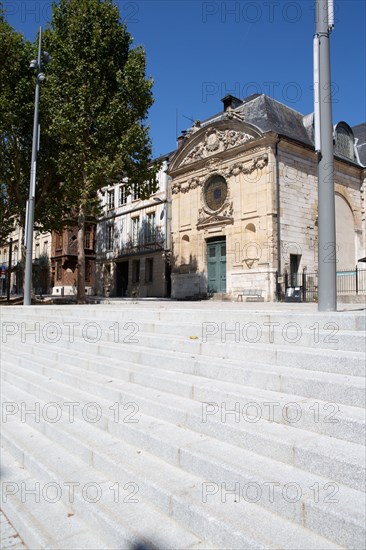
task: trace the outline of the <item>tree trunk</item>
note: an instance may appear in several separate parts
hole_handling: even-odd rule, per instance
[[[85,304],[85,250],[84,246],[85,234],[85,211],[84,206],[81,205],[79,208],[78,221],[78,234],[77,239],[78,261],[77,289],[77,304]]]

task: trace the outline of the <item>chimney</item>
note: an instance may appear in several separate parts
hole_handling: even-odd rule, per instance
[[[240,106],[243,102],[239,99],[229,94],[230,95],[227,95],[223,98],[220,100],[223,102],[224,108],[224,112],[234,109]]]
[[[178,150],[182,148],[186,139],[186,137],[187,131],[182,131],[180,136],[177,137],[177,144]]]

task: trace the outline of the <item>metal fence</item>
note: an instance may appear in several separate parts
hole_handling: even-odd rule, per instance
[[[301,301],[306,302],[315,302],[318,298],[318,273],[310,273],[303,271],[302,273],[292,274],[285,272],[282,274],[276,273],[276,293],[277,301],[285,301],[288,293],[288,289],[295,288],[300,289]],[[366,269],[360,269],[357,267],[352,270],[342,270],[337,272],[337,295],[351,295],[366,294]]]

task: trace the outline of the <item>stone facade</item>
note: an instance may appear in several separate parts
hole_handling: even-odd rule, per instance
[[[21,227],[17,225],[9,236],[7,240],[3,242],[0,248],[0,263],[1,267],[0,282],[0,297],[6,296],[7,292],[7,285],[10,284],[10,294],[12,295],[21,293],[23,284],[23,275],[21,267],[22,245],[23,232]],[[10,265],[10,281],[8,281],[9,273],[9,263]],[[10,247],[11,249],[11,255],[10,252]]]
[[[267,97],[255,96],[236,108],[230,109],[230,101],[226,101],[227,110],[202,124],[198,122],[179,140],[179,148],[171,163],[169,173],[172,179],[172,297],[180,299],[212,293],[223,293],[234,297],[244,289],[260,289],[265,300],[275,300],[276,273],[289,272],[293,286],[297,286],[302,272],[317,273],[317,159],[311,139],[312,129],[308,118]],[[345,158],[338,155],[335,160],[335,179],[337,226],[337,269],[354,269],[359,259],[365,256],[365,224],[364,201],[365,170],[356,155],[351,129],[342,123],[352,140],[351,157]],[[212,199],[212,192],[217,195],[218,201]]]
[[[1,271],[2,275],[0,279],[0,296],[6,295],[6,277],[4,272],[8,272],[10,255],[10,238],[11,240],[11,260],[10,293],[12,295],[23,294],[24,274],[24,261],[22,260],[23,242],[23,229],[17,224],[6,242],[0,248]],[[32,277],[33,283],[33,287],[36,294],[48,294],[51,290],[50,268],[51,246],[51,233],[47,232],[41,233],[34,230],[32,255],[33,261]]]
[[[123,183],[103,188],[100,193],[101,201],[104,212],[97,225],[97,260],[96,291],[98,295],[110,297],[170,297],[170,267],[169,260],[171,221],[169,183],[169,178],[166,172],[168,167],[169,155],[161,158],[162,167],[158,175],[158,190],[147,199],[140,199],[138,191],[128,191]]]

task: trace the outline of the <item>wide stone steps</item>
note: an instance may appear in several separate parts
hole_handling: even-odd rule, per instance
[[[135,344],[123,345],[117,344],[113,341],[98,344],[93,348],[98,355],[109,355],[113,352],[119,354],[123,351],[124,360],[136,363],[141,362],[150,366],[157,366],[148,360],[153,356],[158,359],[159,365],[163,365],[167,369],[245,385],[320,399],[324,399],[325,387],[328,401],[357,406],[365,406],[365,386],[364,377],[320,372],[313,373],[309,385],[309,374],[301,368],[279,366],[266,363],[257,363],[235,359],[226,359],[224,367],[220,358],[212,359],[206,355],[161,350],[157,345],[149,347]],[[32,349],[33,353],[37,353],[41,345],[46,345],[47,352],[54,356],[61,346],[65,349],[89,350],[91,345],[76,334],[72,341],[65,339],[51,343],[41,342],[35,345],[30,343],[26,346],[17,339],[12,339],[7,346],[10,350],[12,345],[22,349]],[[149,335],[142,335],[141,341],[149,343]],[[146,360],[142,352],[148,350]]]
[[[7,316],[8,331],[11,335],[11,323],[19,332],[30,333],[36,324],[42,336],[52,330],[51,324],[58,325],[57,329],[64,332],[79,334],[81,330],[86,336],[113,339],[119,336],[124,337],[126,342],[130,338],[134,340],[141,333],[147,333],[151,335],[164,335],[167,339],[172,340],[194,336],[204,343],[216,343],[220,341],[224,343],[257,344],[275,344],[279,346],[303,347],[316,349],[339,350],[357,352],[365,352],[366,348],[365,339],[365,328],[358,329],[354,327],[342,330],[337,317],[322,323],[318,321],[312,323],[307,323],[291,320],[291,317],[284,318],[268,317],[259,322],[258,320],[222,321],[212,320],[188,322],[181,321],[173,323],[167,320],[145,319],[140,311],[136,316],[131,313],[112,317],[108,320],[99,318],[91,319],[87,316],[78,316],[74,321],[59,314],[51,317],[44,313],[44,309],[32,323],[28,323],[26,315],[20,316]]]
[[[167,370],[164,366],[164,356],[154,354],[147,347],[142,357],[140,353],[134,358],[134,362],[118,360],[118,357],[125,356],[120,345],[103,345],[99,344],[91,349],[97,353],[89,359],[93,361],[98,354],[102,360],[108,357],[108,373],[116,377],[155,389],[161,390],[204,403],[224,404],[225,408],[229,410],[239,406],[241,412],[245,412],[247,416],[261,417],[283,424],[357,443],[365,441],[364,409],[301,396],[294,394],[247,386],[231,382],[205,378],[201,376]],[[70,365],[78,361],[75,350],[83,349],[84,360],[88,360],[87,348],[90,344],[75,340],[72,344],[68,342],[62,343],[71,349],[68,359]],[[31,349],[34,355],[42,356],[44,361],[52,358],[60,360],[54,345],[43,346],[39,344]],[[145,358],[149,361],[149,365],[141,365]],[[87,387],[88,381],[82,380],[83,387]],[[17,353],[14,347],[13,354]],[[129,352],[130,347],[125,346]]]
[[[287,519],[302,524],[304,516],[312,519],[318,533],[329,538],[335,542],[341,541],[347,547],[356,547],[363,535],[364,516],[358,512],[363,498],[360,493],[344,486],[340,487],[335,483],[314,474],[310,475],[294,468],[214,440],[210,438],[199,439],[199,435],[193,434],[186,449],[179,435],[176,449],[171,448],[175,431],[172,425],[170,431],[164,430],[160,442],[155,441],[151,449],[149,433],[151,422],[154,427],[154,421],[145,422],[140,418],[136,428],[132,430],[134,439],[139,431],[138,444],[148,451],[158,452],[166,460],[179,454],[179,466],[185,469],[185,464],[190,468],[189,472],[195,475],[210,474],[206,481],[218,486],[225,481],[230,487],[236,483],[242,486],[253,483],[262,488],[266,487],[271,483],[277,484],[274,491],[274,503],[263,496],[257,504],[266,507]],[[57,382],[50,377],[50,372],[46,371],[43,375],[39,375],[18,367],[12,368],[13,372],[4,372],[5,380],[11,382],[19,387],[23,383],[27,393],[35,395],[35,402],[43,398],[45,402],[64,403],[68,399],[73,402],[86,404],[92,401],[95,396],[80,390],[73,389],[71,379],[68,383]],[[284,505],[280,498],[287,484],[295,479],[302,497],[293,505]],[[111,414],[108,422],[104,417],[100,426],[105,426],[124,441],[128,440],[129,424],[124,422],[120,424],[111,422]],[[337,502],[327,503],[328,493],[326,488],[333,490],[337,495]],[[315,502],[312,487],[320,487],[322,494],[319,503]],[[103,403],[97,398],[103,411],[108,409],[108,402]],[[161,451],[164,447],[168,447],[168,452]],[[140,433],[145,424],[145,433]],[[340,529],[340,517],[342,520]]]
[[[357,489],[363,486],[365,480],[364,447],[359,445],[293,428],[291,424],[281,424],[272,418],[268,420],[243,416],[243,411],[237,408],[220,410],[219,406],[205,405],[184,397],[174,395],[159,388],[159,392],[152,392],[150,388],[131,382],[129,374],[121,377],[121,365],[109,367],[109,377],[105,373],[105,365],[95,360],[82,359],[79,355],[73,357],[73,365],[69,364],[71,357],[64,353],[54,355],[58,360],[47,358],[47,367],[43,364],[41,359],[29,353],[15,355],[4,354],[4,360],[55,380],[70,384],[74,388],[78,388],[89,392],[97,398],[108,399],[110,403],[135,403],[125,411],[125,416],[134,415],[134,406],[139,411],[159,419],[209,435],[251,451],[333,479]],[[15,373],[12,367],[10,375]],[[222,430],[223,421],[226,429]],[[232,410],[238,410],[234,415]]]
[[[290,322],[297,323],[304,330],[310,330],[310,327],[318,326],[320,330],[328,323],[335,323],[340,331],[366,331],[366,318],[364,309],[360,311],[348,311],[324,313],[318,312],[313,308],[307,308],[296,306],[296,311],[283,304],[280,309],[274,309],[274,305],[264,310],[258,309],[258,304],[252,308],[223,304],[211,306],[207,302],[203,307],[198,305],[192,309],[191,304],[180,303],[178,308],[172,301],[159,306],[142,302],[132,305],[126,302],[121,302],[114,304],[95,306],[78,306],[72,311],[69,306],[32,306],[32,311],[10,306],[6,308],[6,321],[30,321],[35,322],[42,319],[49,321],[77,321],[82,320],[102,322],[107,320],[112,322],[121,321],[151,322],[156,323],[162,322],[176,326],[184,322],[200,325],[206,322],[212,322],[217,324],[238,322],[242,325],[255,322],[261,325],[265,323],[278,323],[283,327]]]
[[[159,304],[138,303],[115,306],[39,306],[28,308],[7,307],[2,309],[2,378],[5,462],[13,479],[39,480],[40,484],[76,482],[74,502],[69,502],[69,492],[63,491],[57,508],[63,521],[74,517],[77,532],[65,532],[64,548],[76,548],[78,535],[84,541],[80,547],[101,549],[130,548],[138,541],[151,541],[161,549],[270,548],[296,550],[312,548],[364,548],[365,533],[365,312],[315,314],[305,306],[303,314],[283,305],[273,312],[261,303],[256,312],[245,304],[200,305],[165,303]],[[50,501],[32,511],[28,497],[24,514],[29,530],[29,541],[41,548],[62,548],[62,536],[38,527],[42,514],[53,516]],[[8,495],[8,508],[22,523],[22,503],[19,495]],[[92,483],[102,491],[99,500],[89,503],[82,488]],[[138,503],[124,501],[130,487],[137,489]],[[116,504],[115,495],[116,483],[123,497]],[[29,411],[40,410],[37,420]],[[71,403],[76,417],[69,417]],[[38,526],[32,537],[31,524]]]
[[[212,358],[232,359],[242,361],[244,355],[248,362],[271,365],[292,367],[315,371],[365,377],[365,331],[349,331],[344,334],[348,349],[341,349],[342,342],[325,344],[320,339],[320,335],[307,335],[310,339],[310,347],[302,345],[301,339],[294,343],[284,342],[282,337],[277,342],[275,332],[271,338],[272,343],[259,340],[255,342],[242,341],[239,337],[235,342],[235,335],[227,335],[226,342],[221,342],[222,336],[216,335],[205,342],[200,327],[189,326],[184,329],[179,325],[161,325],[158,333],[142,332],[148,325],[134,321],[97,322],[85,319],[64,321],[37,321],[33,323],[9,321],[2,326],[2,342],[20,341],[24,344],[41,343],[55,343],[59,340],[68,340],[72,343],[77,338],[89,343],[97,344],[101,342],[116,343],[139,344],[160,350],[201,355]],[[168,331],[174,329],[173,334]],[[181,335],[184,330],[187,334]]]
[[[108,497],[108,487],[102,472],[108,471],[109,481],[116,479],[120,485],[135,484],[139,495],[146,500],[151,500],[165,512],[181,523],[187,524],[220,548],[257,548],[307,548],[337,548],[341,547],[311,532],[295,522],[280,518],[271,512],[271,504],[248,502],[254,496],[244,498],[239,494],[235,503],[227,499],[223,507],[221,498],[203,498],[203,486],[217,484],[214,470],[208,478],[205,469],[205,477],[181,469],[194,458],[197,463],[195,470],[201,470],[209,440],[201,436],[200,441],[194,441],[193,434],[186,433],[184,445],[170,452],[171,457],[178,456],[180,469],[168,463],[168,453],[164,453],[164,462],[143,449],[132,445],[123,438],[119,442],[109,433],[96,434],[97,427],[77,420],[72,424],[59,422],[50,427],[41,416],[41,422],[27,426],[17,421],[16,430],[14,420],[6,425],[5,442],[17,456],[21,453],[31,469],[41,474],[44,479],[55,480],[63,488],[65,481],[63,468],[55,471],[54,463],[67,464],[68,481],[76,480],[83,486],[92,481],[105,489],[104,497]],[[211,548],[204,542],[189,545],[180,532],[178,540],[166,539],[171,530],[163,526],[160,548]],[[228,490],[244,481],[240,475],[227,472],[225,476],[220,473],[218,486],[226,482]],[[145,515],[147,503],[143,502],[141,507],[143,522],[136,505],[128,516],[129,528],[133,517],[136,525],[146,525]],[[302,502],[293,507],[291,514],[298,516],[298,521],[303,522],[305,518],[312,523],[317,522],[310,508],[307,514],[301,514]],[[74,512],[83,514],[84,505],[94,517],[98,512],[93,507],[87,506],[75,494]],[[120,541],[121,526],[119,520],[115,534],[109,524],[106,540],[113,544],[116,539]],[[32,444],[36,443],[40,452],[30,458],[24,447],[28,437],[32,438]],[[88,465],[88,474],[80,476],[82,468],[75,455],[82,457],[83,463]],[[220,455],[216,457],[216,468],[229,468],[230,460],[223,464]],[[73,450],[73,457],[65,456],[60,445]],[[5,388],[7,399],[16,395],[17,391]],[[33,433],[35,428],[45,432],[46,437]],[[276,491],[273,504],[281,498],[281,493]],[[165,444],[173,448],[176,438],[167,444],[165,432]],[[17,399],[27,398],[28,393],[18,394]],[[106,529],[106,519],[102,519],[102,528]],[[237,457],[236,466],[241,463],[241,457]],[[27,406],[33,406],[28,396]],[[346,540],[344,524],[341,529]],[[192,511],[196,515],[192,523]],[[127,515],[123,508],[123,519]]]

